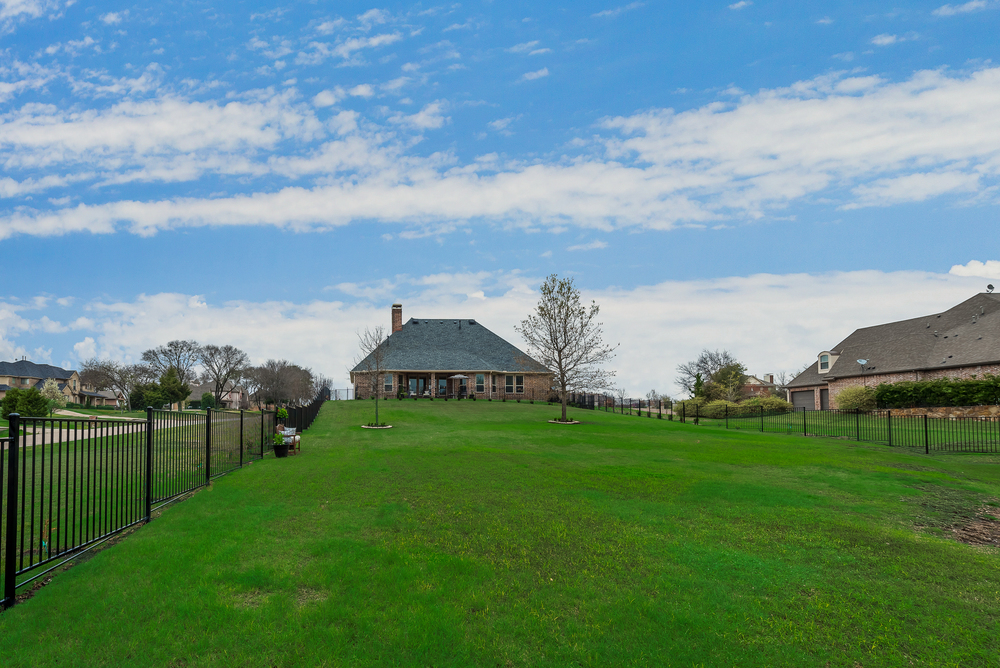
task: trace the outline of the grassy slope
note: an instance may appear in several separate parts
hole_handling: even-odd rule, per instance
[[[556,408],[511,403],[390,401],[384,409],[393,431],[366,431],[355,426],[372,419],[370,402],[330,402],[304,438],[304,455],[254,464],[169,510],[124,542],[67,571],[29,601],[0,615],[0,653],[6,665],[295,666],[338,665],[586,665],[714,666],[729,665],[997,665],[1000,599],[996,553],[944,539],[933,532],[1000,491],[996,457],[920,455],[833,440],[737,433],[643,418],[576,411],[588,424],[572,427],[546,424]],[[916,533],[913,522],[933,528]]]

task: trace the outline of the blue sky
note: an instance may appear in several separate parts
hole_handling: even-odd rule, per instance
[[[622,346],[614,366],[627,390],[675,392],[674,369],[704,348],[729,348],[755,373],[794,371],[858,327],[943,310],[1000,278],[996,237],[1000,176],[1000,66],[994,63],[1000,31],[1000,0],[913,2],[900,9],[876,2],[548,3],[479,2],[439,4],[165,2],[141,5],[40,0],[0,0],[0,248],[7,268],[0,291],[0,359],[21,357],[73,367],[92,354],[127,359],[174,337],[240,345],[256,360],[284,356],[345,382],[359,328],[388,322],[390,303],[402,300],[405,316],[471,316],[517,343],[513,327],[530,310],[545,275],[573,276],[586,297],[602,304],[607,337]]]

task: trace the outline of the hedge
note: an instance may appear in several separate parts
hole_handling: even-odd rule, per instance
[[[988,374],[981,378],[965,379],[940,379],[925,381],[906,381],[888,384],[880,384],[874,391],[879,408],[938,407],[992,405],[1000,404],[1000,377]]]

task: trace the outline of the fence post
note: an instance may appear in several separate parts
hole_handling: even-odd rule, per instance
[[[210,482],[211,472],[211,417],[212,409],[208,408],[206,411],[206,436],[205,440],[206,444],[205,475],[205,481],[206,485]]]
[[[856,440],[860,443],[860,409],[855,409],[856,421]]]
[[[764,422],[763,407],[762,404],[759,408],[760,416],[761,432],[764,432]]]
[[[240,437],[239,435],[240,443],[240,466],[242,469],[244,457],[244,410],[240,408]]]
[[[697,404],[695,404],[695,409],[696,411],[694,424],[700,424],[699,417],[700,419],[700,406]]]
[[[808,435],[807,429],[806,414],[806,408],[807,407],[803,406],[803,435],[806,436]]]
[[[923,417],[924,426],[925,446],[925,454],[929,454],[929,447],[928,424],[928,417],[926,412]]]
[[[725,427],[728,431],[728,404],[726,404],[724,408],[725,408]]]
[[[146,410],[147,417],[146,422],[146,455],[145,478],[145,517],[147,522],[151,520],[151,510],[153,491],[152,479],[153,441],[153,408],[149,405]]]
[[[662,419],[662,399],[658,399],[658,419]]]
[[[891,410],[887,410],[888,428],[888,443],[889,447],[892,447],[892,429],[891,414]]]
[[[264,418],[265,412],[262,406],[259,406],[261,415],[260,424],[260,456],[262,460],[264,456],[264,437],[265,433]]]
[[[686,403],[682,403],[682,410],[681,421],[682,423],[686,423]]]
[[[7,493],[5,551],[6,555],[4,565],[4,609],[8,608],[13,605],[16,599],[16,570],[17,538],[16,534],[17,524],[18,466],[18,456],[20,428],[20,416],[16,413],[11,413],[8,418],[9,432],[7,459]]]

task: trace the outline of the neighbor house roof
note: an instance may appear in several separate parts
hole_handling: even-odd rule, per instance
[[[789,387],[819,384],[839,378],[861,376],[862,371],[857,359],[867,359],[864,373],[885,373],[975,366],[1000,362],[1000,294],[981,293],[941,313],[858,329],[832,349],[839,356],[826,374],[819,374],[815,364],[794,379]]]
[[[68,379],[72,376],[74,372],[47,364],[39,364],[24,360],[12,362],[0,362],[0,376],[15,376],[37,378],[45,379],[49,378],[62,379]]]
[[[411,318],[397,331],[391,334],[383,345],[388,347],[384,368],[388,371],[497,371],[548,372],[548,369],[473,319],[437,319]],[[364,372],[366,367],[362,361],[351,372]]]

